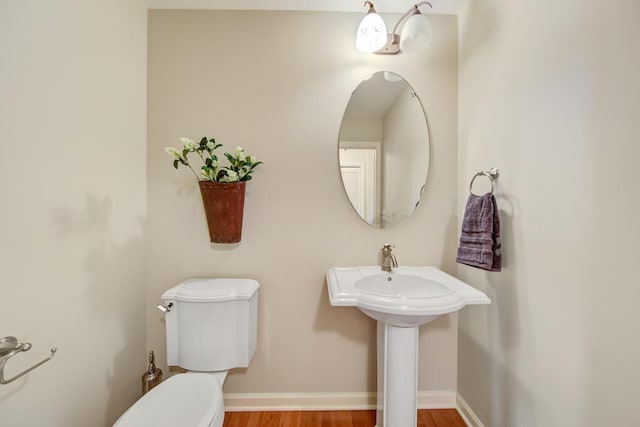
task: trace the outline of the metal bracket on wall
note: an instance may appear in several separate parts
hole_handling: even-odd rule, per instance
[[[4,368],[7,361],[17,353],[29,351],[32,346],[30,343],[19,343],[15,337],[9,336],[0,339],[0,384],[7,384],[16,380],[52,359],[55,355],[57,348],[52,348],[49,356],[43,360],[23,371],[11,378],[7,379],[4,378]]]

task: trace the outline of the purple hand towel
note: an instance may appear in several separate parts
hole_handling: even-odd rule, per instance
[[[456,261],[460,263],[490,271],[501,271],[501,254],[500,227],[498,210],[495,198],[490,192],[482,196],[470,194],[467,200]]]

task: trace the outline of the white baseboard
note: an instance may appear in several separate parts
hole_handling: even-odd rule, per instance
[[[463,419],[466,424],[470,427],[485,427],[480,420],[475,414],[471,408],[462,397],[460,394],[457,394],[456,403],[456,408],[458,412]]]
[[[456,392],[450,391],[418,391],[418,409],[451,409],[456,407]]]
[[[258,394],[250,393],[224,394],[225,410],[230,412],[247,411],[279,411],[330,410],[369,410],[376,409],[376,393],[358,392],[351,393],[262,393]],[[456,408],[456,393],[452,391],[426,391],[418,393],[418,409]]]
[[[262,393],[258,394],[250,393],[242,393],[238,394],[224,393],[225,411],[277,411],[322,410],[375,409],[376,403],[376,393]]]

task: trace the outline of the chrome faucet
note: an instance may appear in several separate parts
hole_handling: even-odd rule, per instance
[[[397,258],[392,253],[394,246],[393,244],[387,244],[389,243],[383,245],[382,252],[381,270],[387,272],[391,272],[393,268],[398,268]]]

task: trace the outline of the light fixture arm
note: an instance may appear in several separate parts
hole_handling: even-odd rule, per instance
[[[398,21],[394,27],[393,31],[391,34],[394,36],[398,35],[397,30],[401,23],[408,17],[412,15],[420,13],[419,8],[419,7],[423,5],[427,5],[432,8],[432,4],[426,1],[424,1],[416,4],[407,11]],[[374,5],[371,2],[367,1],[365,3],[370,3],[371,7]]]
[[[367,13],[378,13],[375,11],[374,4],[370,1],[368,0],[364,2],[364,6],[369,6]]]
[[[432,7],[431,3],[424,1],[418,3],[411,7],[408,11],[403,14],[394,27],[393,32],[387,34],[387,43],[380,49],[374,52],[375,54],[392,55],[398,54],[400,51],[399,43],[400,45],[400,36],[397,31],[403,21],[409,17],[420,13],[419,7],[425,5]],[[367,1],[365,4],[370,2]]]

